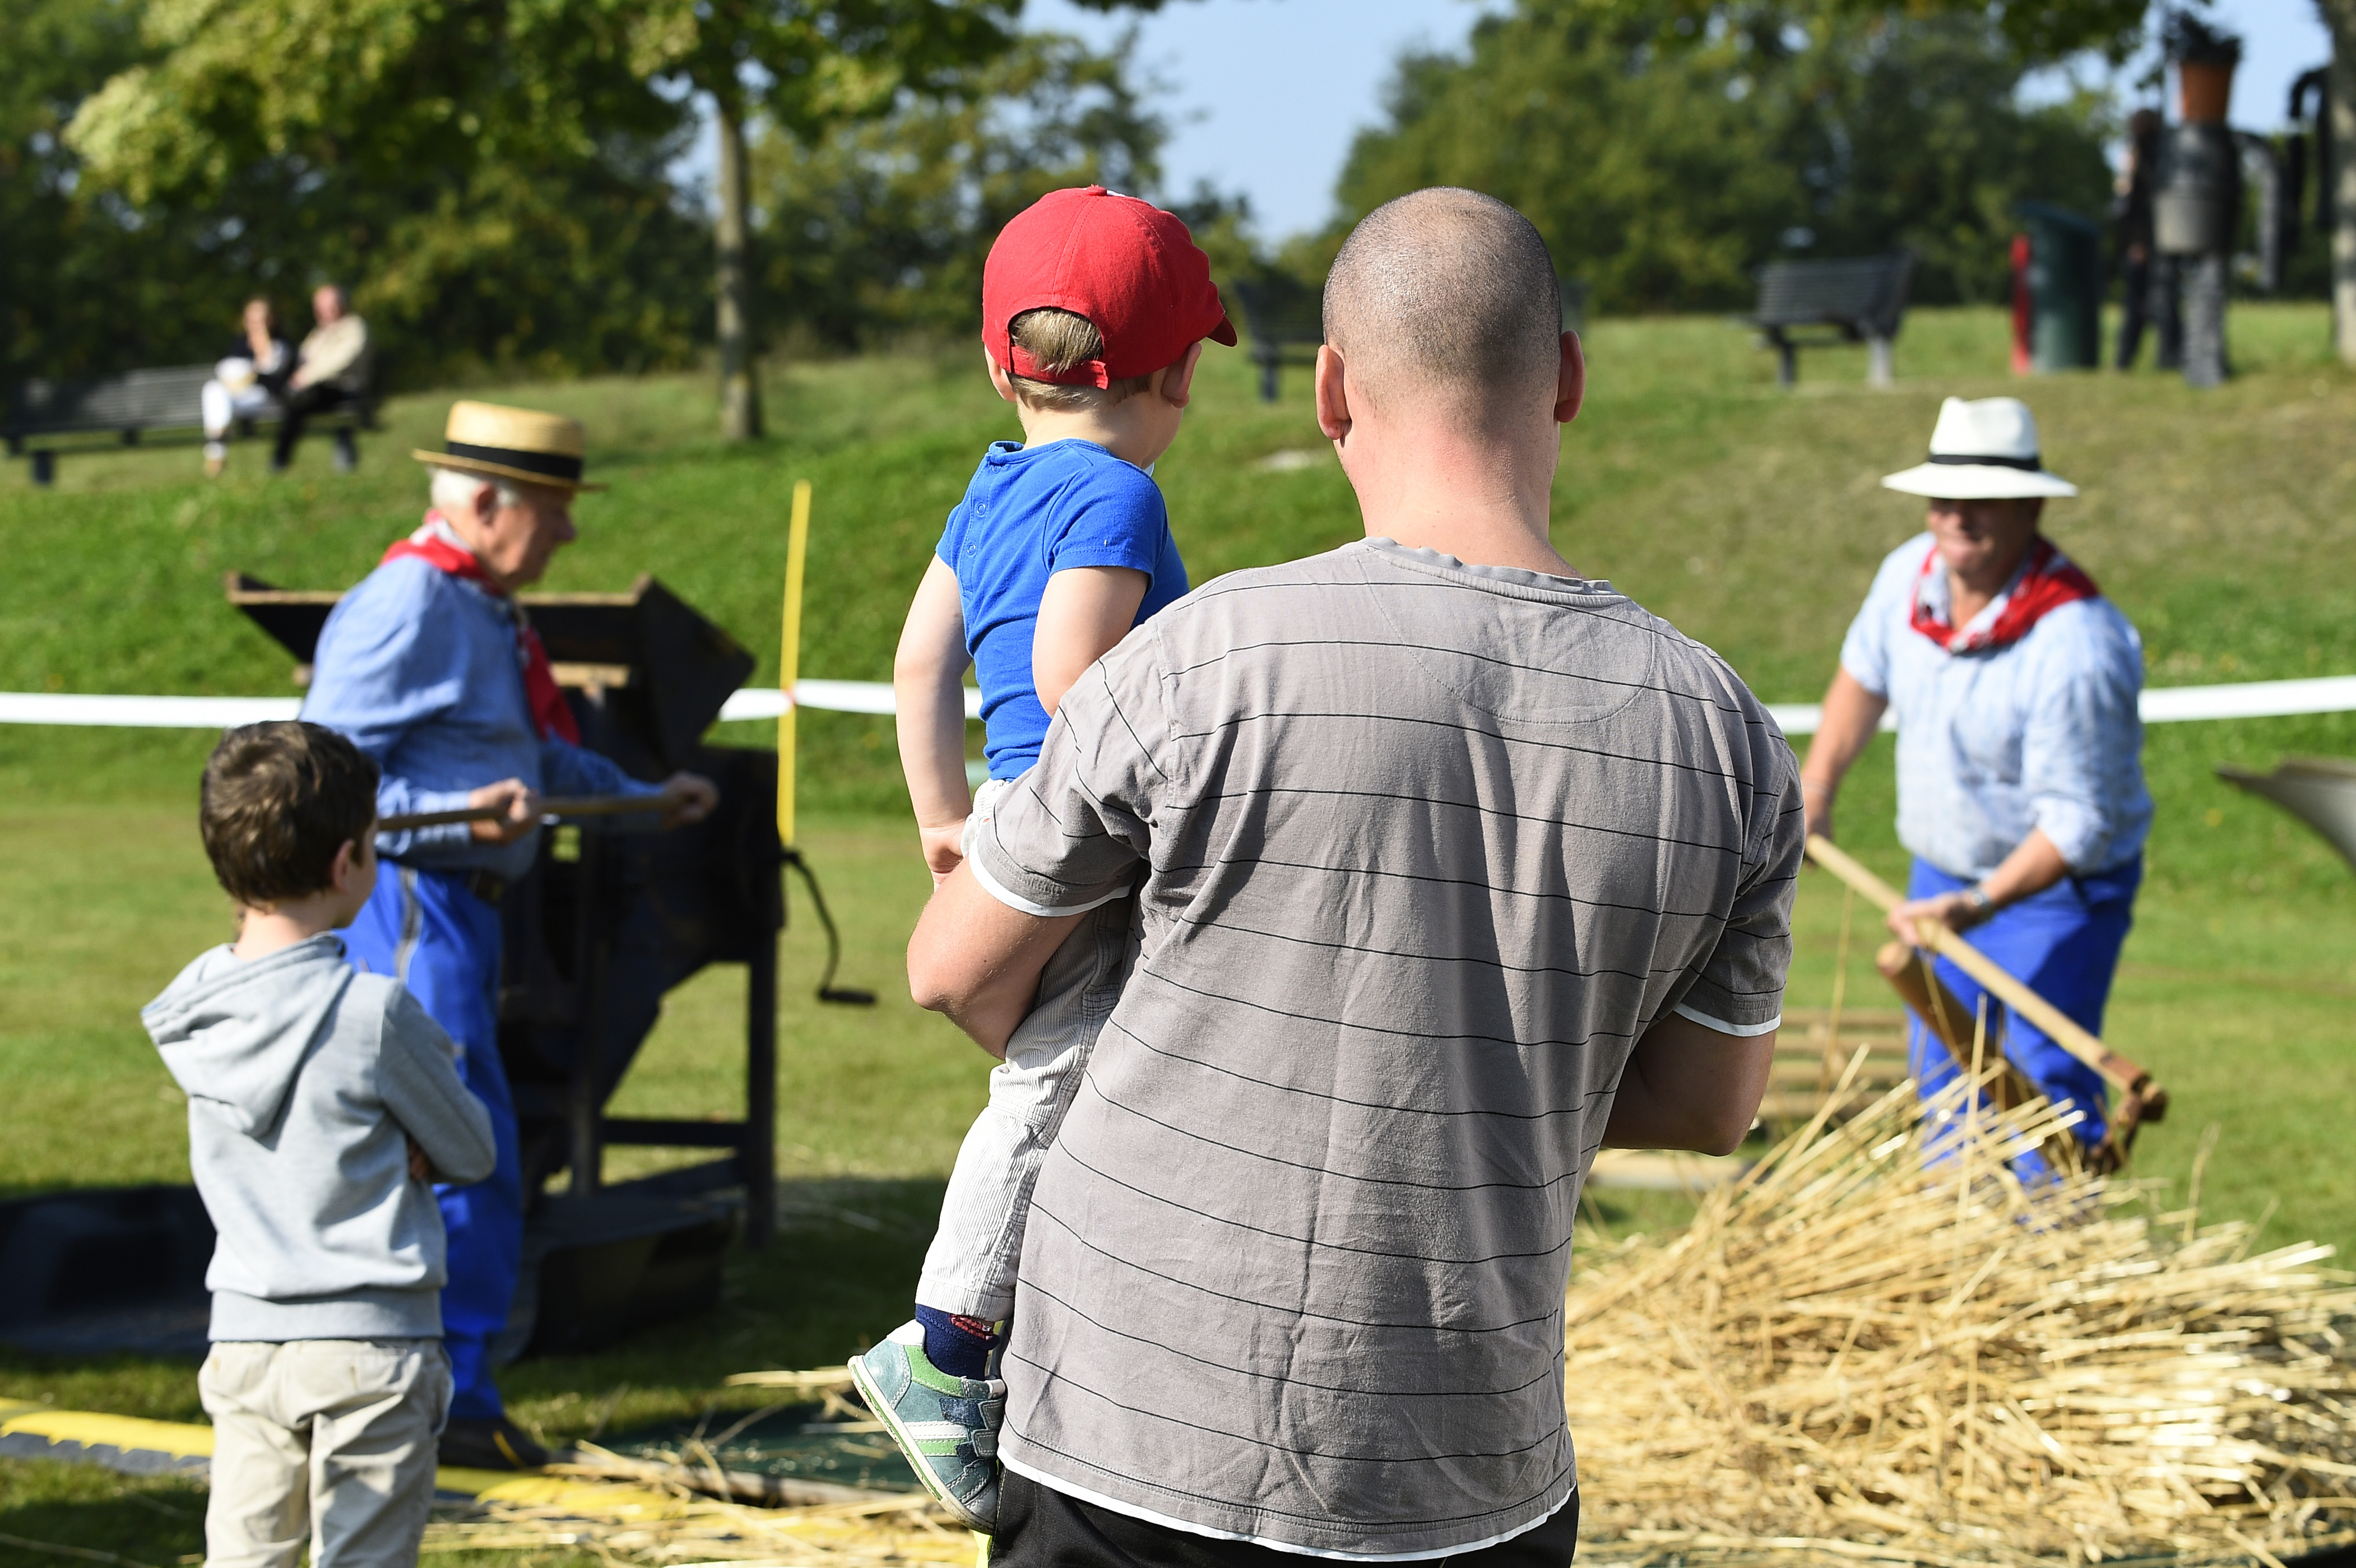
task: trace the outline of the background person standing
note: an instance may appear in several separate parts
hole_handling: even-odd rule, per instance
[[[2154,195],[2163,121],[2156,110],[2139,109],[2129,116],[2126,161],[2115,181],[2113,209],[2114,233],[2120,271],[2122,311],[2114,366],[2120,371],[2133,369],[2147,324],[2156,331],[2155,365],[2165,371],[2181,367],[2182,325],[2178,295],[2175,259],[2158,252],[2155,236]]]
[[[1946,399],[1924,464],[1882,479],[1885,488],[1930,499],[1927,530],[1887,555],[1847,638],[1801,777],[1811,832],[1830,835],[1838,786],[1888,711],[1898,720],[1898,837],[1914,857],[1908,900],[1890,915],[1890,929],[1911,942],[1915,920],[1944,922],[2096,1035],[2130,915],[2153,810],[2140,766],[2141,640],[2123,614],[2038,530],[2045,499],[2077,495],[2076,487],[2043,469],[2034,416],[2019,399]],[[2007,1019],[2006,1054],[2056,1105],[2073,1104],[2085,1114],[2076,1133],[2092,1148],[2106,1131],[2104,1080],[2022,1016]],[[1909,1040],[1913,1074],[1925,1100],[1954,1079],[1959,1069],[1918,1020]],[[1970,1013],[1978,1007],[1982,988],[1943,958],[1937,972]]]

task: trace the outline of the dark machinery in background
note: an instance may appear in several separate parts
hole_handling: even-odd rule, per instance
[[[499,1047],[518,1109],[529,1214],[522,1284],[500,1355],[589,1349],[641,1326],[715,1304],[724,1246],[739,1228],[748,1245],[765,1245],[775,1230],[776,942],[786,918],[781,871],[799,860],[779,843],[776,753],[706,746],[701,736],[755,665],[753,655],[648,575],[626,593],[522,596],[589,746],[644,780],[691,768],[718,784],[721,803],[704,822],[659,832],[645,815],[565,823],[543,832],[537,864],[500,900],[506,941],[498,1001]],[[209,1227],[188,1189],[163,1187],[60,1195],[0,1206],[0,1271],[16,1282],[0,1313],[0,1339],[46,1348],[201,1348]],[[744,1115],[665,1119],[611,1117],[605,1110],[658,1019],[664,993],[709,965],[745,965]],[[232,573],[227,597],[294,656],[296,683],[306,683],[315,642],[339,594],[288,591]],[[610,1186],[602,1166],[609,1144],[712,1149],[716,1160]],[[832,989],[836,933],[813,881],[809,891],[830,941],[825,1000],[867,1002],[871,995]]]
[[[2279,762],[2272,773],[2263,775],[2221,764],[2215,769],[2220,778],[2233,787],[2274,802],[2308,823],[2356,868],[2356,759],[2319,757],[2292,757]]]

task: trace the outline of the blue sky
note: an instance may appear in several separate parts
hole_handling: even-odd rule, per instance
[[[1503,9],[1494,0],[1172,0],[1159,15],[1114,19],[1079,10],[1067,0],[1028,0],[1024,23],[1108,43],[1127,25],[1139,27],[1138,63],[1171,88],[1159,104],[1175,131],[1164,157],[1166,191],[1183,196],[1201,178],[1249,196],[1259,232],[1271,238],[1320,226],[1328,215],[1333,187],[1355,132],[1379,119],[1381,88],[1401,49],[1411,45],[1456,49],[1483,9]],[[2301,70],[2328,59],[2329,45],[2310,0],[2212,0],[2208,15],[2245,38],[2245,60],[2236,81],[2233,123],[2249,130],[2279,126],[2289,83]],[[2129,81],[2147,68],[2132,64]]]

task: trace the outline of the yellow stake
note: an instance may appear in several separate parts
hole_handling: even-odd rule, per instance
[[[789,850],[796,844],[796,726],[798,705],[793,697],[798,682],[804,568],[812,487],[806,479],[795,484],[791,507],[784,591],[781,640],[780,684],[787,703],[778,721],[777,825],[781,843]]]

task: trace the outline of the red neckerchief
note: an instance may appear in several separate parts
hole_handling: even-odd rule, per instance
[[[2051,542],[2040,537],[2034,542],[2018,575],[2010,585],[2002,607],[1989,626],[1965,634],[1936,616],[1923,601],[1922,587],[1940,558],[1935,543],[1926,554],[1912,598],[1910,626],[1954,655],[2006,648],[2022,639],[2046,614],[2072,602],[2101,596],[2099,588],[2088,575],[2061,554]]]
[[[388,548],[380,564],[405,558],[420,559],[445,574],[471,581],[505,604],[516,625],[518,650],[530,715],[537,736],[544,740],[553,736],[576,745],[581,741],[578,725],[553,676],[552,667],[543,642],[508,592],[489,575],[475,554],[465,547],[438,510],[428,511],[419,530]]]

